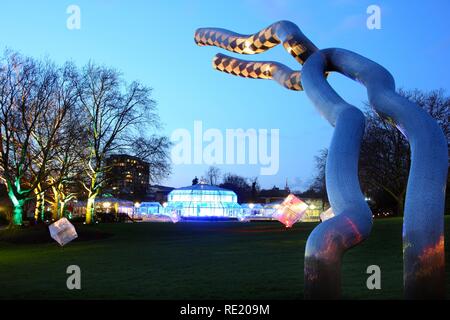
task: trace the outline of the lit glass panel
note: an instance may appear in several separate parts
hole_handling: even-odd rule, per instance
[[[172,212],[175,210],[179,213],[181,217],[237,217],[241,213],[241,208],[237,202],[237,195],[232,191],[213,186],[202,184],[200,184],[184,188],[173,190],[168,197],[168,204],[166,208],[166,212]]]

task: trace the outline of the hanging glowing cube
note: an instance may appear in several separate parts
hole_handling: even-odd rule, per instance
[[[272,217],[284,224],[287,228],[292,227],[292,225],[301,220],[305,213],[308,207],[308,205],[304,202],[292,194],[290,194],[280,205],[275,212]]]
[[[174,211],[175,212],[171,212],[169,216],[172,222],[175,223],[179,222],[180,220],[180,216]]]
[[[70,223],[68,219],[64,218],[60,219],[49,226],[50,236],[62,246],[70,242],[78,237],[77,233],[74,226]]]
[[[331,207],[330,208],[320,214],[320,218],[322,222],[323,222],[329,219],[334,217],[335,215]]]
[[[247,222],[250,221],[246,218],[248,217],[243,214],[239,214],[238,217],[238,221],[243,222]]]

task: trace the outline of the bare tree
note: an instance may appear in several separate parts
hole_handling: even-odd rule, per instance
[[[85,115],[88,134],[89,153],[87,157],[85,167],[87,178],[83,184],[88,196],[86,211],[86,223],[90,224],[93,220],[95,200],[105,182],[105,172],[107,168],[105,160],[108,155],[118,150],[128,143],[127,138],[134,127],[137,133],[141,130],[149,130],[156,126],[158,119],[155,113],[155,102],[150,98],[151,89],[136,82],[126,85],[122,79],[121,74],[114,69],[103,67],[90,63],[83,70],[81,76],[77,82],[79,96]]]
[[[251,196],[250,200],[253,202],[257,201],[258,195],[258,194],[260,191],[260,186],[258,181],[258,177],[254,177],[250,179],[249,179],[251,183]]]
[[[396,202],[398,215],[403,212],[403,205],[406,192],[407,180],[410,162],[409,153],[409,145],[401,132],[377,115],[370,111],[366,112],[366,129],[360,153],[359,170],[359,174],[361,185],[365,193],[369,195],[373,195],[380,191],[388,193]]]
[[[35,176],[39,172],[45,172],[45,174],[39,182],[34,190],[36,196],[35,217],[36,222],[39,217],[44,221],[45,203],[48,202],[52,204],[53,218],[58,218],[57,212],[61,203],[57,193],[61,193],[67,181],[69,173],[76,162],[78,162],[82,154],[80,146],[85,139],[82,139],[82,132],[80,124],[76,117],[79,112],[77,102],[77,92],[74,81],[76,74],[76,69],[73,64],[67,63],[62,67],[58,68],[58,72],[52,100],[43,116],[39,119],[38,124],[32,134],[37,144],[39,150],[45,150],[45,144],[51,144],[45,162],[40,154],[34,158],[34,162],[31,170]],[[53,196],[48,199],[45,196],[48,189],[52,190]]]
[[[326,162],[328,153],[328,149],[324,148],[326,149],[321,149],[318,154],[314,157],[315,159],[316,175],[314,179],[312,184],[312,188],[317,192],[327,193],[326,192],[326,180],[325,180]]]
[[[328,149],[320,149],[318,155],[315,156],[315,166],[316,172],[309,190],[307,192],[311,193],[311,192],[320,197],[323,203],[327,203],[328,199],[326,187],[326,180],[325,176],[326,168],[326,162],[328,154]]]
[[[124,145],[122,151],[139,158],[149,164],[149,172],[150,182],[154,183],[168,176],[171,171],[171,165],[169,155],[169,150],[172,144],[167,136],[151,135],[148,139],[144,136],[130,137],[128,145]]]
[[[77,196],[74,186],[77,182],[77,177],[82,174],[83,168],[83,160],[87,155],[87,134],[84,126],[79,120],[79,109],[76,100],[73,108],[71,108],[64,124],[58,133],[55,145],[55,154],[52,162],[53,166],[49,173],[47,180],[51,187],[51,195],[47,201],[51,206],[52,218],[56,220],[64,215],[66,204],[71,200]]]
[[[219,186],[233,191],[237,194],[238,200],[241,203],[250,201],[252,197],[252,188],[249,184],[247,178],[238,175],[236,174],[228,173],[223,176],[223,182]]]
[[[420,106],[432,116],[438,123],[443,131],[444,135],[447,137],[447,141],[450,149],[450,97],[445,95],[445,91],[443,89],[433,90],[429,92],[425,92],[418,89],[410,90],[402,90],[398,90],[400,94],[408,99],[413,101]],[[449,155],[450,158],[450,152]]]
[[[361,148],[360,163],[360,178],[363,189],[368,194],[387,193],[396,203],[396,210],[398,215],[403,214],[407,183],[410,165],[410,148],[408,142],[401,132],[391,123],[374,114],[372,110],[366,111],[366,129],[365,134]],[[450,125],[449,121],[450,107],[450,97],[445,96],[443,90],[437,90],[425,92],[416,89],[411,91],[399,90],[400,94],[416,103],[436,119],[447,137],[450,142]]]
[[[40,62],[30,58],[26,58],[14,53],[7,52],[1,61],[0,67],[0,163],[1,177],[7,188],[8,195],[13,205],[13,213],[11,221],[13,225],[21,225],[23,209],[26,202],[38,194],[43,193],[43,183],[48,174],[48,162],[52,158],[55,134],[59,129],[65,116],[66,106],[55,104],[59,86],[60,70],[47,61]]]
[[[208,184],[213,185],[217,185],[219,181],[221,176],[220,169],[216,167],[212,166],[210,166],[205,173],[205,178]]]

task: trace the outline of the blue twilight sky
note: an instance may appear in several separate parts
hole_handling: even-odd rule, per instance
[[[291,188],[304,189],[314,174],[314,157],[320,149],[329,146],[333,128],[317,113],[303,92],[291,92],[271,81],[243,79],[216,72],[211,67],[211,60],[215,53],[225,51],[212,47],[197,47],[192,38],[197,27],[221,27],[241,33],[253,33],[278,20],[290,20],[298,24],[304,33],[320,48],[341,47],[355,51],[377,61],[391,71],[399,87],[427,89],[444,88],[448,92],[450,80],[449,56],[450,48],[450,1],[318,0],[241,0],[213,1],[199,0],[147,1],[103,0],[45,0],[35,1],[23,0],[5,1],[0,2],[0,49],[7,47],[35,57],[48,57],[60,63],[70,59],[81,65],[91,60],[120,69],[127,80],[138,80],[153,88],[163,126],[163,132],[170,136],[175,129],[184,128],[193,133],[194,120],[202,120],[204,129],[216,128],[225,134],[225,129],[280,129],[280,145],[279,170],[276,175],[258,177],[262,187],[284,186],[287,177]],[[365,91],[361,86],[338,75],[331,75],[329,80],[335,89],[349,102],[359,106],[366,100]],[[161,183],[177,186],[189,185],[195,175],[202,176],[208,165],[176,165],[170,178]],[[299,68],[291,57],[279,46],[261,55],[243,57],[258,60],[276,60],[295,68]],[[366,27],[367,7],[373,3],[381,7],[381,30],[370,30]],[[260,165],[220,165],[221,172],[234,172],[250,177],[259,176]],[[67,7],[73,3],[81,8],[81,30],[66,29]]]

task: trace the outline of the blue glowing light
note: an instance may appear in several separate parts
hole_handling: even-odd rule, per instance
[[[237,201],[237,196],[233,191],[210,185],[204,184],[198,184],[173,190],[168,197],[168,202],[165,209],[167,213],[176,214],[182,217],[220,217],[237,218],[241,212],[241,207]]]

